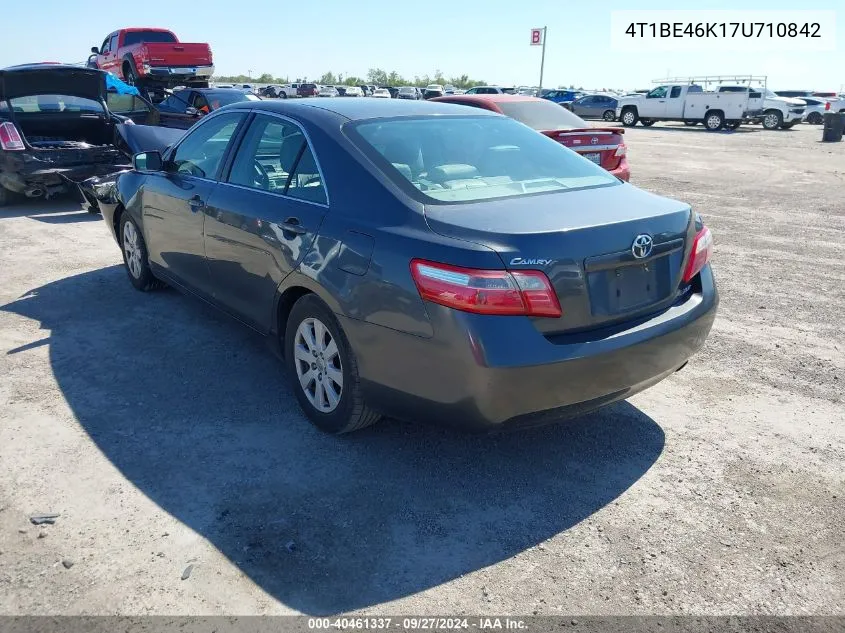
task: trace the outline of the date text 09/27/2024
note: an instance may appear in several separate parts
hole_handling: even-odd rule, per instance
[[[312,630],[345,631],[368,630],[390,630],[397,629],[409,631],[471,630],[490,631],[502,630],[523,631],[527,629],[527,624],[523,619],[508,617],[428,617],[424,616],[400,617],[345,616],[337,617],[308,618],[308,628]]]

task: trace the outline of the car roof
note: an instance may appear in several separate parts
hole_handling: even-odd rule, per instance
[[[350,120],[363,120],[376,118],[448,115],[468,115],[467,109],[462,106],[448,103],[435,103],[431,101],[397,100],[363,98],[361,99],[332,99],[278,100],[248,101],[227,106],[227,108],[247,108],[251,110],[301,116],[308,119],[315,109],[330,112]],[[471,114],[485,116],[495,116],[495,113],[478,110]]]

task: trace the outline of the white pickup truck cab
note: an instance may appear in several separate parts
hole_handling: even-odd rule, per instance
[[[716,90],[721,93],[747,94],[754,109],[763,111],[760,115],[749,117],[750,122],[761,122],[765,129],[788,129],[801,122],[805,114],[806,103],[799,99],[779,96],[770,90],[740,85],[720,85]]]
[[[647,127],[658,121],[682,121],[689,124],[703,123],[707,129],[716,131],[724,127],[735,129],[742,121],[748,120],[752,113],[748,93],[715,92],[707,91],[697,84],[667,84],[658,86],[645,94],[630,95],[619,98],[617,103],[616,116],[627,127],[635,126],[638,121]]]

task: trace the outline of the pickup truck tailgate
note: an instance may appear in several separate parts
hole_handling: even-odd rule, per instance
[[[190,67],[211,65],[211,49],[206,43],[145,43],[147,54],[146,58],[151,66],[166,66],[170,67],[181,66]]]

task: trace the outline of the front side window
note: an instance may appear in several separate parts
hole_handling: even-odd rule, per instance
[[[179,173],[204,178],[215,178],[225,152],[229,144],[244,116],[240,113],[225,113],[197,125],[179,145],[170,159],[175,170]]]
[[[116,34],[111,37],[109,47],[111,52],[117,51],[118,47],[118,35]]]
[[[100,54],[104,55],[110,52],[110,37],[107,37],[101,46]]]
[[[647,98],[665,98],[667,93],[667,89],[664,85],[654,89],[647,94]]]
[[[364,121],[347,127],[350,138],[379,165],[384,174],[415,197],[427,203],[450,202],[472,202],[491,199],[619,184],[609,173],[555,141],[507,117],[437,116]]]

